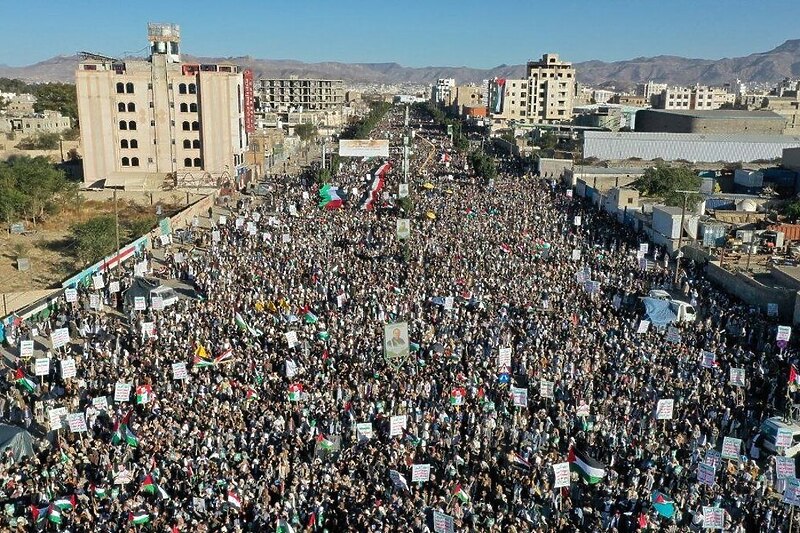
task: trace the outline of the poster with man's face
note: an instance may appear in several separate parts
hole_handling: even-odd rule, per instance
[[[399,365],[404,360],[409,357],[409,350],[408,327],[406,322],[401,322],[384,326],[384,342],[385,356],[388,362],[393,362]]]
[[[397,234],[398,240],[405,240],[410,238],[410,219],[397,219]]]

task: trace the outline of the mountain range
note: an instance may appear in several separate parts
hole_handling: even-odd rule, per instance
[[[713,60],[687,58],[675,56],[639,57],[633,59],[613,62],[589,61],[575,64],[579,82],[591,86],[615,86],[619,88],[628,88],[637,83],[651,80],[678,85],[719,85],[739,79],[745,82],[776,82],[788,77],[800,77],[800,39],[787,41],[771,50],[742,57]],[[496,77],[505,78],[520,78],[525,76],[525,65],[501,65],[487,70],[467,67],[407,67],[394,63],[349,63],[331,62],[309,63],[292,60],[257,59],[249,56],[222,58],[184,56],[184,61],[199,62],[231,62],[253,69],[255,78],[284,77],[295,75],[302,77],[337,79],[358,83],[411,84],[433,84],[440,78],[455,78],[457,83],[475,83]],[[78,55],[68,56],[57,56],[32,65],[21,67],[0,66],[0,77],[17,78],[30,82],[74,82],[74,72],[79,60]]]

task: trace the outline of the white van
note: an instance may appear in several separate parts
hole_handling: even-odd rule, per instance
[[[773,454],[778,454],[787,457],[793,457],[800,452],[800,426],[793,423],[788,423],[783,421],[782,417],[773,417],[765,420],[761,425],[759,432],[759,446],[766,451]],[[792,435],[791,444],[789,447],[777,449],[776,445],[776,439],[779,431],[786,432]]]
[[[155,297],[161,297],[164,307],[168,307],[178,302],[178,295],[176,291],[172,288],[164,285],[161,285],[150,291],[150,303],[152,307],[152,299]]]
[[[669,304],[670,310],[677,316],[676,320],[679,322],[694,322],[696,319],[696,312],[693,306],[689,303],[684,301],[671,299]]]

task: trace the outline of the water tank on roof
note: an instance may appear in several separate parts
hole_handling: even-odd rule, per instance
[[[752,212],[756,212],[758,208],[758,205],[756,201],[749,199],[744,199],[737,204],[737,211]]]

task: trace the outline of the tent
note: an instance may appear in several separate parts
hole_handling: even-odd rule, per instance
[[[656,326],[664,326],[675,321],[677,317],[675,313],[670,309],[669,302],[664,300],[646,297],[645,296],[642,300],[645,306],[647,318],[650,322]]]
[[[4,424],[0,424],[0,451],[4,452],[8,449],[11,449],[15,462],[19,462],[24,457],[29,457],[34,455],[33,446],[33,437],[29,432],[22,428],[15,426]]]
[[[156,280],[150,280],[140,277],[136,277],[130,287],[124,292],[124,302],[127,307],[134,307],[136,297],[144,297],[148,302],[149,300],[150,292],[159,286],[160,286],[160,282]]]

